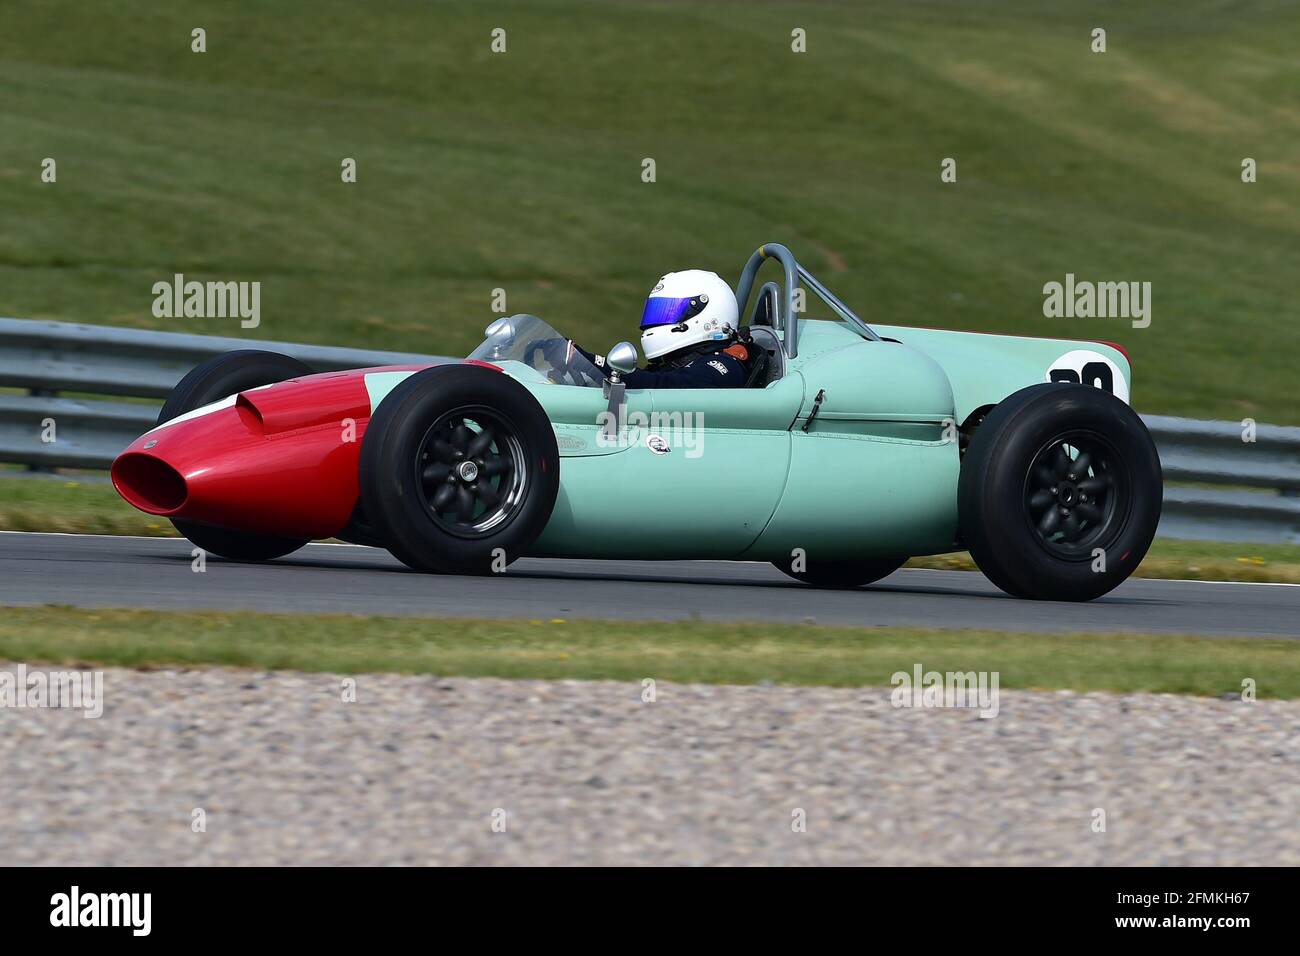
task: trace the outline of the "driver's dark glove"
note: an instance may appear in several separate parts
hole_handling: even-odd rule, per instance
[[[610,371],[604,355],[593,353],[586,350],[579,346],[575,343],[571,343],[574,350],[580,354],[590,362],[608,379]]]

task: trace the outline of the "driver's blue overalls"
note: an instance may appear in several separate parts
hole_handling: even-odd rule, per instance
[[[621,380],[630,388],[717,388],[742,387],[746,384],[752,364],[751,353],[755,346],[734,342],[724,347],[682,357],[680,364],[672,361],[657,363],[652,362],[649,367],[624,374]],[[588,352],[575,344],[574,348],[582,354],[607,376],[610,372],[603,356]]]

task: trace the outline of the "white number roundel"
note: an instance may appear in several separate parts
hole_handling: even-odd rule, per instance
[[[1109,391],[1126,403],[1130,402],[1128,385],[1118,366],[1109,358],[1096,351],[1077,349],[1064,354],[1052,363],[1046,374],[1046,381],[1083,383]]]

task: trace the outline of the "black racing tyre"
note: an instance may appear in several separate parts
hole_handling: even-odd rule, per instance
[[[1161,511],[1163,482],[1157,450],[1142,420],[1127,404],[1100,388],[1070,383],[1050,383],[1023,388],[995,407],[976,431],[961,466],[958,497],[960,535],[983,573],[997,586],[1013,596],[1042,600],[1087,601],[1105,594],[1124,581],[1143,559],[1155,534]]]
[[[311,369],[300,361],[281,354],[258,350],[237,350],[214,357],[195,367],[175,386],[160,411],[157,424],[162,424],[178,416],[241,391],[313,373]],[[231,530],[180,519],[172,519],[172,523],[183,536],[205,551],[228,559],[244,561],[265,561],[292,553],[307,543],[306,539],[289,538]]]
[[[548,523],[559,489],[559,455],[554,431],[543,408],[526,388],[502,372],[473,365],[443,365],[415,373],[399,384],[379,405],[367,426],[358,466],[362,508],[370,527],[394,556],[416,570],[449,573],[488,573],[526,553]]]
[[[793,560],[773,561],[774,566],[793,578],[814,587],[832,589],[851,589],[873,583],[893,573],[907,561],[907,557],[868,560],[851,560],[820,562],[809,560],[805,569],[800,571],[793,570]]]

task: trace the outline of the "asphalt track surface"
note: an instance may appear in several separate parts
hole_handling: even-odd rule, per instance
[[[877,625],[991,629],[1026,632],[1129,631],[1300,638],[1300,586],[1132,579],[1104,598],[1085,604],[1022,601],[1005,596],[977,573],[904,569],[868,588],[851,591],[817,590],[789,579],[770,565],[745,562],[623,562],[523,559],[496,577],[429,576],[408,570],[384,551],[356,546],[313,544],[290,556],[265,564],[233,563],[210,557],[202,575],[191,570],[190,543],[177,539],[21,533],[0,533],[0,604],[29,606],[60,604],[94,608],[203,609],[460,617],[753,620],[845,625]]]

